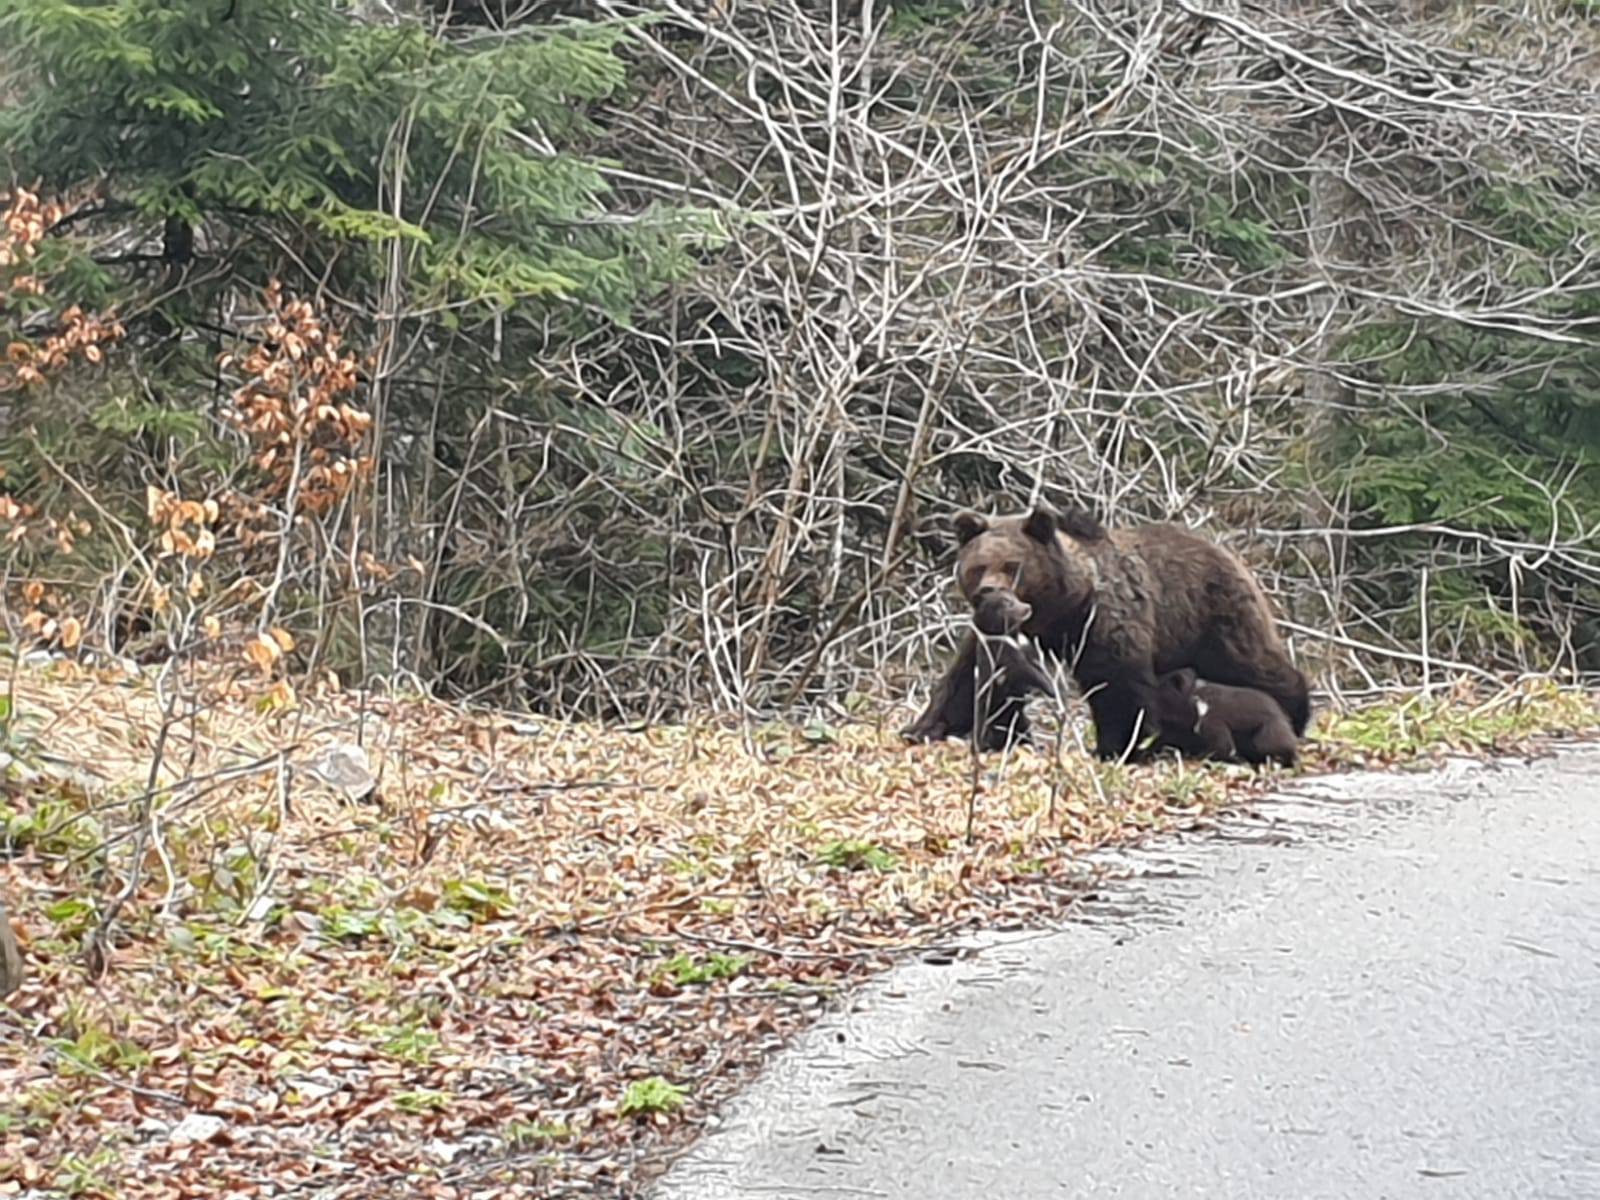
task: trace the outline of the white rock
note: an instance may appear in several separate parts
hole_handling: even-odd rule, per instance
[[[169,1135],[169,1141],[178,1144],[202,1143],[209,1141],[222,1131],[226,1123],[222,1118],[208,1113],[193,1112],[187,1115],[174,1127]]]

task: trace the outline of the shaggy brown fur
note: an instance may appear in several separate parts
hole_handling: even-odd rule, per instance
[[[1264,691],[1282,707],[1297,733],[1303,732],[1311,714],[1306,678],[1294,667],[1277,632],[1270,605],[1250,572],[1236,556],[1192,533],[1170,525],[1150,525],[1108,532],[1086,513],[1059,515],[1041,506],[1029,514],[988,519],[971,513],[957,517],[957,580],[974,611],[974,625],[985,634],[1027,633],[1046,652],[1069,663],[1095,717],[1098,755],[1117,758],[1154,730],[1150,707],[1159,674],[1192,667],[1212,681]],[[904,733],[911,740],[935,740],[972,731],[977,635],[969,633],[925,710]],[[1014,691],[987,706],[990,712],[1020,708],[1024,692]],[[1025,720],[1015,727],[1019,737],[1027,732]]]
[[[1197,681],[1194,671],[1185,669],[1163,676],[1158,684],[1153,708],[1159,746],[1175,748],[1186,756],[1224,761],[1241,761],[1259,766],[1271,760],[1293,767],[1299,743],[1287,717],[1273,699],[1261,691]]]

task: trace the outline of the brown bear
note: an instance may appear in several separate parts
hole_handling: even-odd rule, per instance
[[[1285,713],[1271,697],[1258,690],[1198,681],[1194,671],[1186,668],[1164,675],[1158,682],[1153,708],[1158,747],[1170,747],[1189,757],[1246,762],[1258,767],[1271,760],[1291,768],[1296,762],[1298,740]]]
[[[1212,681],[1264,691],[1282,707],[1296,733],[1303,733],[1311,712],[1306,678],[1294,667],[1277,632],[1271,607],[1251,573],[1235,555],[1184,529],[1159,523],[1110,532],[1081,510],[1060,515],[1041,505],[1028,514],[990,519],[966,512],[956,518],[958,583],[973,610],[976,632],[969,632],[922,714],[904,731],[907,739],[925,741],[970,734],[974,724],[978,634],[1026,634],[1044,651],[1070,665],[1095,717],[1098,756],[1111,759],[1129,753],[1155,731],[1150,710],[1158,676],[1187,666]],[[1026,737],[1027,725],[1020,712],[1029,685],[1019,677],[994,681],[985,711],[1009,716],[1009,736]]]

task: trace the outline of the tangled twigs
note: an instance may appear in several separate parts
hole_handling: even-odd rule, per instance
[[[1306,447],[1325,447],[1337,469],[1379,421],[1447,447],[1459,436],[1437,418],[1552,371],[1580,369],[1586,250],[1554,237],[1545,256],[1510,252],[1492,209],[1504,180],[1554,171],[1576,189],[1599,159],[1577,44],[1586,36],[1571,17],[1501,12],[1469,53],[1451,44],[1420,5],[1377,17],[1358,6],[1229,10],[1067,3],[1046,24],[1031,6],[980,6],[931,18],[875,6],[850,21],[806,5],[648,6],[664,20],[631,29],[654,87],[648,105],[607,110],[618,187],[641,203],[689,198],[727,214],[730,243],[632,330],[595,330],[561,360],[536,363],[540,385],[606,418],[490,413],[464,440],[426,536],[441,552],[435,592],[508,632],[530,693],[546,707],[653,716],[700,706],[752,712],[857,690],[901,693],[948,609],[942,522],[957,506],[1089,502],[1110,520],[1173,519],[1223,530],[1323,528],[1362,514]],[[1470,543],[1421,530],[1401,551],[1405,584],[1375,544],[1331,556],[1285,552],[1254,564],[1298,622],[1419,656],[1417,628],[1395,619],[1421,572],[1504,581],[1518,570],[1513,537]],[[1600,609],[1579,552],[1591,526],[1563,495],[1554,459],[1535,472],[1555,499],[1537,609],[1520,580],[1513,619],[1555,653]],[[1405,348],[1487,334],[1507,338],[1494,370],[1388,373]],[[1521,667],[1532,642],[1431,620],[1429,656]],[[497,682],[462,650],[429,663],[429,670],[487,688]],[[1342,672],[1350,646],[1304,644],[1313,666]],[[1411,660],[1373,654],[1360,667],[1390,673]],[[540,606],[495,600],[533,586]],[[603,13],[633,17],[644,7],[607,0]]]
[[[1111,523],[1172,519],[1237,539],[1284,612],[1339,639],[1296,643],[1319,680],[1407,675],[1418,662],[1473,661],[1485,668],[1593,670],[1600,659],[1595,475],[1582,381],[1592,378],[1600,127],[1591,118],[1596,31],[1576,7],[1541,0],[1518,6],[1089,3],[985,5],[650,4],[597,0],[596,15],[625,19],[634,89],[590,111],[621,222],[692,202],[715,233],[691,277],[637,303],[629,325],[600,318],[533,326],[511,310],[471,327],[408,294],[398,247],[381,293],[338,302],[383,364],[369,408],[355,402],[350,358],[301,301],[269,296],[260,346],[227,361],[221,389],[263,495],[219,528],[261,545],[271,607],[298,595],[350,625],[362,666],[485,699],[645,721],[705,708],[751,716],[858,692],[902,698],[935,658],[949,612],[947,520],[957,508],[1086,503]],[[326,599],[360,577],[352,615]],[[517,144],[542,154],[541,136],[519,129]],[[1426,636],[1415,604],[1428,572]]]
[[[161,717],[152,748],[144,790],[131,809],[130,816],[134,829],[123,886],[103,909],[94,927],[85,934],[83,946],[85,966],[91,978],[99,979],[110,966],[113,928],[123,909],[137,893],[143,880],[146,854],[153,840],[159,838],[156,822],[156,806],[159,793],[158,784],[165,765],[166,747],[178,719],[178,706],[183,692],[172,677],[178,660],[168,660],[155,680]]]

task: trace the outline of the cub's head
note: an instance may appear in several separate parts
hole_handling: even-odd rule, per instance
[[[973,611],[975,624],[984,634],[1043,633],[1062,614],[1086,600],[1091,586],[1083,563],[1060,534],[1056,513],[1042,506],[1023,516],[989,518],[965,512],[954,520],[959,547],[956,570],[958,582]]]
[[[1159,679],[1153,700],[1153,717],[1161,731],[1170,733],[1177,730],[1198,731],[1200,723],[1208,710],[1206,702],[1197,695],[1197,675],[1193,669],[1183,668],[1164,675]]]
[[[1198,684],[1198,674],[1191,668],[1186,667],[1169,672],[1158,681],[1161,688],[1170,690],[1177,695],[1184,698],[1193,698]]]

